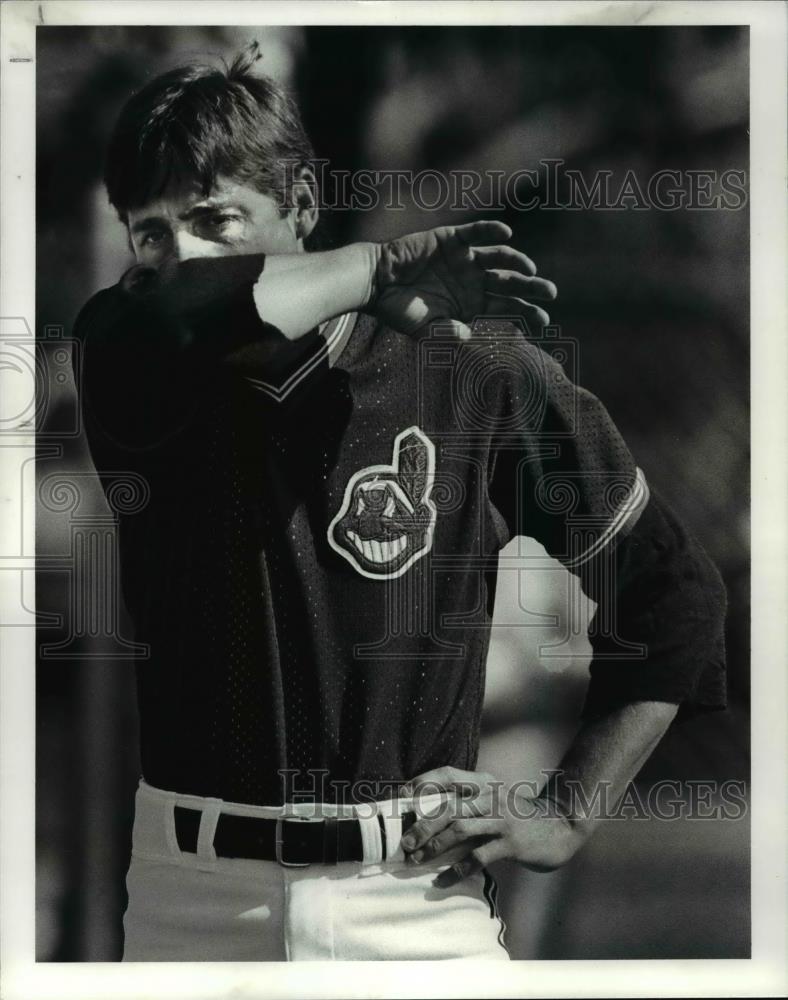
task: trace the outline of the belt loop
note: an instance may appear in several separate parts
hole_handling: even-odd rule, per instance
[[[220,801],[208,799],[202,809],[197,845],[197,855],[201,860],[215,862],[217,857],[214,845],[214,839],[218,820],[220,813]]]
[[[401,862],[405,860],[404,852],[401,846],[402,828],[402,818],[398,815],[391,815],[388,808],[382,815],[384,826],[385,824],[387,848],[387,862]]]
[[[161,817],[163,821],[165,842],[170,856],[177,858],[181,858],[181,851],[177,839],[174,816],[175,797],[167,797],[162,802],[161,806],[162,810]]]
[[[360,826],[362,841],[364,864],[374,864],[382,862],[382,843],[381,832],[377,814],[369,817],[365,816],[358,816],[357,820]]]

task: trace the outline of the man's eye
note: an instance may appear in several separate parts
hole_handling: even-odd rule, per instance
[[[163,230],[150,230],[144,234],[141,241],[143,246],[158,247],[167,239],[167,233]]]
[[[242,221],[238,216],[224,213],[216,213],[205,218],[204,224],[216,229],[222,229],[226,228],[234,223]]]
[[[217,212],[211,215],[207,215],[198,221],[195,233],[204,239],[227,243],[242,239],[244,234],[244,221],[242,217],[225,212]]]

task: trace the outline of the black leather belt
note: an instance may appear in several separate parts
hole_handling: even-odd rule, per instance
[[[276,861],[284,866],[298,867],[313,864],[335,864],[346,861],[362,862],[364,858],[360,821],[355,818],[308,820],[285,818],[266,818],[220,813],[214,835],[213,846],[217,856]],[[202,810],[175,805],[174,814],[176,838],[181,851],[196,854]],[[387,845],[385,827],[382,815],[377,816],[381,831],[383,861],[399,845]],[[402,815],[403,834],[415,821],[416,813],[410,812]]]

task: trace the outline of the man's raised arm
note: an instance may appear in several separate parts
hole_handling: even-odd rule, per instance
[[[79,376],[84,403],[104,430],[121,446],[148,447],[187,419],[194,402],[205,395],[219,370],[281,386],[300,371],[299,392],[305,391],[328,370],[326,342],[319,332],[320,324],[344,313],[365,310],[404,334],[411,334],[437,318],[452,322],[459,337],[469,336],[471,320],[489,310],[505,309],[536,325],[544,325],[548,316],[528,299],[552,299],[556,292],[551,282],[535,276],[535,266],[525,255],[504,244],[512,232],[502,222],[480,222],[416,233],[384,244],[362,243],[331,251],[310,254],[221,256],[131,268],[118,284],[95,295],[81,312],[75,332],[84,344],[84,369]]]

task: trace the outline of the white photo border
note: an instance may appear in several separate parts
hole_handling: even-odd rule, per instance
[[[750,25],[751,172],[752,562],[752,949],[752,959],[474,963],[162,963],[36,963],[34,942],[35,628],[0,626],[0,795],[0,879],[2,996],[8,1000],[118,998],[310,997],[781,996],[788,992],[786,847],[788,768],[786,759],[788,706],[786,604],[786,427],[785,381],[787,376],[786,293],[788,214],[786,208],[786,21],[784,4],[776,0],[753,2],[494,2],[265,2],[141,0],[46,0],[40,3],[6,0],[0,9],[2,94],[0,217],[0,337],[10,320],[25,319],[31,338],[35,329],[35,24],[395,24],[497,24],[638,26],[720,24]],[[0,450],[0,557],[17,553],[21,565],[34,554],[34,540],[26,536],[18,553],[22,518],[19,484],[22,466],[35,452],[33,428],[29,426]],[[17,573],[0,573],[2,606],[14,598],[7,590]],[[33,525],[33,512],[28,512],[23,524]]]

